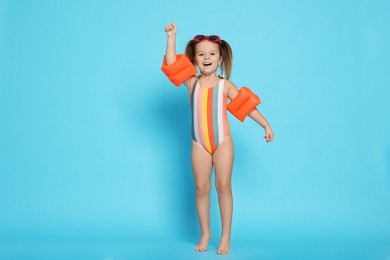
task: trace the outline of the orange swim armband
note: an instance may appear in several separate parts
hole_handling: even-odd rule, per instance
[[[176,54],[176,61],[173,63],[169,65],[166,64],[166,59],[164,55],[164,60],[161,69],[168,78],[175,86],[179,86],[187,79],[194,75],[198,72],[194,65],[191,62],[186,55],[182,54],[178,54],[177,56]]]
[[[242,122],[243,122],[247,115],[261,103],[260,98],[252,92],[249,88],[245,87],[242,87],[239,91],[237,96],[227,105],[227,109],[237,118]]]

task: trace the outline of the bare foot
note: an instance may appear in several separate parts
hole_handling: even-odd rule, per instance
[[[222,235],[220,242],[219,249],[218,247],[217,253],[220,254],[224,255],[226,254],[230,254],[230,236],[228,235]]]
[[[202,234],[202,235],[198,244],[194,249],[194,250],[199,252],[203,252],[207,250],[209,240],[211,237],[211,233],[206,233]]]

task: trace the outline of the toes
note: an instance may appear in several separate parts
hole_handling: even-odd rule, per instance
[[[208,249],[203,247],[198,246],[194,248],[195,251],[200,252],[204,252]]]
[[[227,255],[230,254],[230,250],[226,250],[220,249],[217,251],[217,254],[223,255]]]

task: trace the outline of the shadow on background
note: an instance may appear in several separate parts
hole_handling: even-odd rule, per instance
[[[138,131],[142,132],[142,136],[150,137],[156,147],[149,150],[156,154],[151,154],[150,163],[152,164],[156,161],[161,161],[161,171],[154,173],[159,182],[153,185],[161,192],[155,192],[155,195],[159,194],[163,197],[156,198],[155,201],[160,202],[165,200],[163,207],[163,211],[168,211],[160,215],[162,225],[169,225],[169,227],[164,227],[165,230],[172,230],[174,238],[193,242],[195,237],[200,234],[195,202],[195,188],[191,163],[191,122],[190,103],[189,96],[185,88],[175,89],[173,85],[166,85],[158,87],[162,94],[151,95],[147,104],[140,107],[138,113],[134,113],[130,114],[129,125],[131,128],[133,122],[140,122]],[[140,158],[140,160],[145,160],[145,158]],[[133,118],[137,114],[137,118]]]
[[[165,186],[171,193],[173,210],[177,213],[171,215],[176,217],[175,221],[179,236],[184,240],[193,242],[194,237],[196,237],[200,234],[198,226],[199,226],[197,216],[195,202],[195,187],[191,162],[191,152],[192,140],[190,132],[191,126],[191,121],[190,102],[188,94],[184,89],[176,90],[184,93],[180,93],[180,97],[173,101],[165,102],[161,98],[159,103],[156,102],[156,106],[155,111],[158,111],[157,116],[164,119],[161,121],[167,124],[163,127],[167,130],[165,134],[168,138],[173,140],[168,150],[173,156],[174,160],[166,163],[172,165],[170,174],[176,179],[174,188],[171,187],[173,183],[168,178]]]

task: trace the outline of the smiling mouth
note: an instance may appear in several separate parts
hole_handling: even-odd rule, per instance
[[[204,66],[211,66],[213,64],[211,63],[203,63]]]

